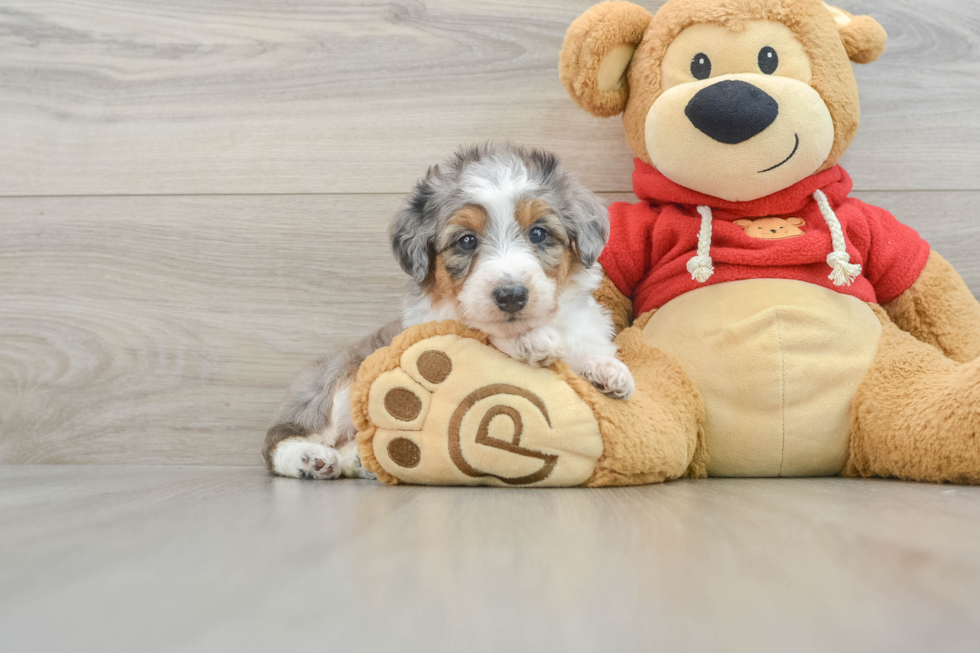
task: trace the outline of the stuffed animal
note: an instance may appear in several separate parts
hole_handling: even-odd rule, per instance
[[[569,28],[560,58],[560,78],[577,104],[597,116],[623,115],[626,139],[636,156],[633,186],[640,203],[610,206],[611,238],[600,260],[607,276],[596,298],[613,313],[620,356],[635,376],[636,394],[628,401],[608,399],[559,362],[546,369],[533,369],[492,349],[485,336],[450,322],[415,326],[364,362],[351,396],[361,461],[385,482],[517,486],[622,485],[658,482],[684,476],[881,476],[923,481],[976,483],[980,474],[980,307],[956,271],[919,236],[886,211],[850,197],[852,180],[837,163],[856,134],[860,110],[851,62],[870,63],[884,53],[886,33],[876,21],[811,0],[669,0],[655,15],[630,2],[606,2],[590,8]],[[411,416],[395,410],[411,403]]]

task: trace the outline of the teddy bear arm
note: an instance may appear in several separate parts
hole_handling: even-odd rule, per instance
[[[608,275],[604,273],[601,285],[593,294],[594,300],[610,312],[614,325],[615,333],[618,334],[631,325],[633,318],[633,308],[631,300],[622,293]]]
[[[950,359],[960,362],[972,361],[980,355],[980,306],[963,280],[950,263],[933,250],[922,273],[909,289],[883,307],[892,321],[899,327],[921,341],[937,347]]]

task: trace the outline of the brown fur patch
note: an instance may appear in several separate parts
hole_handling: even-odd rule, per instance
[[[452,217],[448,221],[450,225],[456,225],[469,230],[477,234],[483,233],[490,218],[484,208],[476,205],[467,205],[455,212]]]
[[[461,291],[467,276],[458,277],[454,277],[447,268],[446,263],[446,258],[444,254],[438,254],[436,257],[433,282],[427,289],[428,294],[434,303],[441,303],[447,301],[455,302],[458,295]]]
[[[545,274],[556,282],[556,292],[560,294],[564,288],[572,274],[580,268],[582,264],[579,258],[571,248],[565,248],[562,256],[558,265],[545,269]]]
[[[460,253],[452,244],[459,235],[466,232],[471,232],[479,237],[485,230],[489,222],[489,216],[483,207],[476,205],[467,205],[457,211],[448,221],[449,228],[445,236],[449,240],[442,245],[442,251],[435,256],[434,273],[425,285],[425,289],[434,303],[449,301],[455,302],[457,296],[461,290],[467,275],[461,274],[462,270],[470,268],[475,259],[475,255]]]
[[[542,200],[537,198],[532,198],[523,201],[518,204],[515,211],[515,218],[523,231],[529,230],[534,223],[553,212],[550,206]]]

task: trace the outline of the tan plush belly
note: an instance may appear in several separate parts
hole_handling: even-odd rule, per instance
[[[858,299],[811,284],[788,280],[748,280],[707,286],[678,297],[656,312],[643,331],[653,345],[679,358],[702,394],[707,410],[706,433],[709,458],[708,473],[714,476],[814,476],[839,474],[847,459],[850,428],[851,398],[875,358],[882,327],[869,307]]]

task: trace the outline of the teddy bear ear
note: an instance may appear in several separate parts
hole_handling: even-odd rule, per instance
[[[805,221],[801,218],[795,217],[791,217],[786,220],[788,224],[799,227],[805,225]]]
[[[840,36],[851,61],[861,64],[871,63],[878,59],[885,51],[887,38],[887,34],[883,27],[874,19],[869,16],[855,16],[841,9],[825,4],[836,22]]]
[[[568,93],[585,110],[599,117],[614,116],[624,111],[629,97],[629,89],[626,72],[634,52],[641,40],[652,18],[652,14],[644,8],[629,2],[602,2],[592,7],[575,20],[567,31],[560,57],[560,77]]]
[[[734,224],[744,229],[745,228],[751,226],[753,221],[749,219],[740,219],[733,221],[733,225]]]

